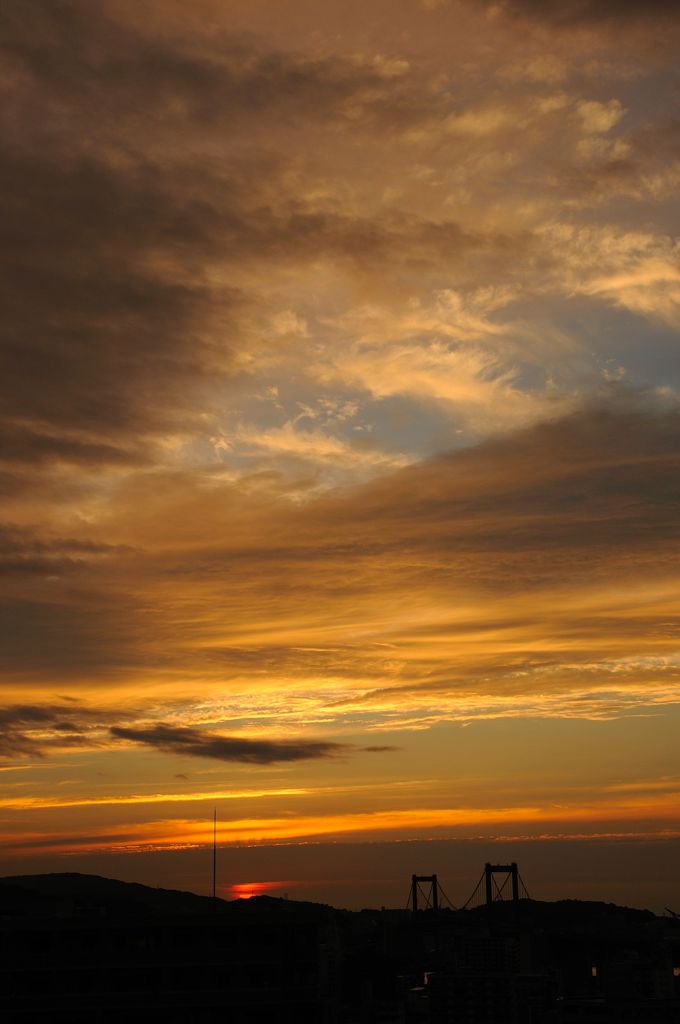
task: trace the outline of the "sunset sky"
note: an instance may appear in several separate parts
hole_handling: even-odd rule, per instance
[[[1,566],[0,873],[79,870],[208,893],[213,807],[219,816],[220,892],[227,897],[263,890],[350,906],[404,903],[411,873],[438,871],[454,904],[469,896],[486,859],[517,859],[532,896],[600,898],[680,911],[680,282],[679,5],[647,0],[4,0],[0,16],[2,292],[0,399]]]

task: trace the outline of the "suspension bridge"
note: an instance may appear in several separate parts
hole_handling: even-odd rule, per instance
[[[470,909],[483,905],[490,906],[495,903],[509,901],[515,904],[524,899],[530,899],[529,893],[519,872],[517,863],[501,864],[493,864],[487,862],[480,878],[468,899],[457,908],[445,893],[436,875],[412,875],[407,909],[411,909],[414,914],[421,910],[436,912],[445,907],[452,910],[461,909]]]

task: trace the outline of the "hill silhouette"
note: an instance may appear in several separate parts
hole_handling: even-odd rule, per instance
[[[103,913],[119,916],[190,916],[254,913],[288,914],[292,913],[317,919],[340,913],[328,905],[305,901],[293,901],[264,894],[230,901],[217,897],[206,897],[187,891],[160,888],[83,873],[49,873],[45,874],[6,876],[0,878],[0,915],[53,913],[57,907],[62,915],[70,910],[77,913]]]
[[[659,1024],[680,1021],[680,920],[658,917],[651,912],[602,902],[521,900],[457,911],[339,910],[326,905],[264,896],[230,901],[76,872],[0,877],[0,1018],[4,1024],[89,1024],[103,1022],[185,1024],[230,1019],[247,1024],[357,1024],[392,1021],[417,1024],[464,1020],[477,1024],[569,1024],[576,1022]]]
[[[26,910],[35,909],[43,898],[47,905],[55,901],[70,901],[81,909],[107,909],[120,913],[154,912],[175,914],[190,913],[213,913],[222,910],[222,902],[188,892],[151,887],[99,876],[79,873],[50,873],[46,874],[7,876],[0,878],[0,905],[10,899],[18,911],[24,906]]]

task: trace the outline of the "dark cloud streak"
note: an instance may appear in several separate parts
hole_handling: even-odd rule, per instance
[[[253,764],[272,764],[308,760],[336,758],[359,752],[380,753],[392,751],[394,747],[381,745],[358,747],[352,744],[323,740],[270,740],[228,736],[208,730],[157,723],[153,725],[111,725],[111,721],[134,720],[134,712],[123,713],[120,708],[105,711],[73,702],[62,704],[18,704],[0,707],[0,757],[8,759],[42,758],[64,747],[108,747],[121,741],[150,746],[164,753],[177,755]]]
[[[93,741],[91,731],[99,728],[100,722],[107,717],[99,711],[71,704],[65,705],[12,705],[0,708],[0,757],[14,759],[23,759],[29,757],[45,757],[53,747],[77,747]]]
[[[267,764],[305,760],[334,758],[356,750],[352,745],[326,741],[309,741],[301,740],[289,741],[257,740],[223,735],[188,727],[171,727],[160,724],[149,728],[135,728],[111,727],[111,735],[117,738],[151,746],[165,753],[194,757],[210,758],[223,761],[257,764]]]

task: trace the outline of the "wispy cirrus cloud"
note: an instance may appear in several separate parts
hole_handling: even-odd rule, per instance
[[[69,568],[67,590],[58,582],[49,602],[26,599],[40,583],[21,582],[4,644],[6,673],[31,671],[33,682],[69,678],[71,686],[117,685],[128,701],[135,676],[147,675],[150,699],[167,687],[191,705],[195,679],[216,688],[244,727],[260,709],[300,728],[311,714],[329,730],[369,713],[371,729],[400,720],[433,720],[437,715],[456,718],[520,713],[595,717],[663,698],[674,672],[679,431],[677,410],[653,395],[637,396],[615,388],[611,399],[564,417],[404,468],[373,482],[294,505],[276,491],[247,494],[240,485],[210,477],[199,494],[186,488],[186,477],[150,478],[118,491],[106,553]],[[353,708],[351,720],[343,721],[342,705]],[[115,722],[116,726],[139,728],[138,722]],[[128,591],[136,579],[134,603]]]

